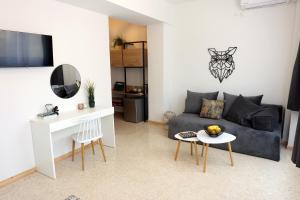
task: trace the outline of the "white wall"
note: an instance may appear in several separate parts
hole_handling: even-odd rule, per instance
[[[146,25],[150,25],[147,28],[147,33],[152,32],[154,37],[162,38],[163,48],[165,49],[148,48],[148,55],[155,55],[159,52],[164,53],[163,59],[160,71],[164,74],[158,77],[152,76],[153,80],[150,80],[150,71],[158,69],[155,65],[158,61],[149,61],[148,67],[149,71],[149,83],[158,81],[162,83],[157,87],[152,87],[151,91],[149,91],[149,98],[153,97],[154,99],[155,94],[165,94],[161,101],[155,101],[149,111],[149,119],[155,121],[161,121],[163,112],[169,109],[171,103],[172,97],[164,92],[172,93],[171,88],[172,85],[170,75],[172,73],[173,69],[172,63],[174,59],[173,57],[172,48],[173,44],[170,45],[170,38],[173,38],[173,23],[175,14],[172,4],[167,3],[166,1],[156,0],[148,1],[150,0],[91,0],[87,1],[77,0],[57,0],[88,9],[107,14],[115,18],[122,19],[135,23]],[[159,33],[163,35],[155,34],[151,29],[156,29],[156,25],[160,23],[163,27],[164,31]],[[164,82],[168,82],[168,86],[164,86]],[[155,47],[160,47],[160,45],[152,45]],[[164,73],[165,69],[169,72]],[[155,60],[155,56],[151,57]],[[151,100],[149,100],[149,104],[151,104]],[[173,40],[175,44],[177,42]]]
[[[210,92],[214,91],[227,92],[235,94],[251,95],[264,94],[263,102],[268,103],[285,104],[285,98],[286,90],[285,83],[287,80],[291,49],[291,37],[293,33],[295,10],[295,3],[293,3],[258,9],[254,9],[242,11],[237,1],[233,0],[228,1],[220,0],[204,0],[200,1],[193,1],[177,6],[175,23],[176,52],[173,56],[174,60],[173,76],[172,81],[174,85],[172,92],[172,99],[171,108],[178,113],[183,111],[185,98],[187,89],[202,92]],[[220,84],[210,73],[208,69],[208,64],[210,60],[210,56],[208,53],[208,48],[215,48],[218,50],[224,50],[232,46],[239,47],[233,57],[236,65],[236,69],[231,76]]]
[[[95,13],[51,0],[29,0],[25,1],[15,0],[0,0],[1,7],[0,18],[0,29],[20,31],[44,34],[49,34],[53,36],[54,62],[56,66],[67,63],[75,66],[81,74],[82,81],[84,84],[88,78],[96,82],[96,95],[95,97],[97,105],[111,105],[110,67],[109,60],[109,46],[108,17],[100,14]],[[52,91],[50,87],[50,77],[51,73],[54,68],[9,68],[4,69],[0,69],[0,86],[1,96],[0,103],[2,106],[0,114],[1,127],[0,136],[0,181],[30,168],[34,167],[34,160],[29,120],[42,110],[43,105],[47,103],[52,103],[59,106],[61,112],[68,110],[75,110],[78,102],[86,102],[86,96],[83,86],[76,96],[68,100],[58,98]]]
[[[149,50],[148,56],[149,72],[148,76],[149,82],[149,119],[156,121],[161,121],[162,112],[164,109],[163,105],[164,99],[164,76],[163,69],[164,71],[163,58],[163,26],[160,22],[159,24],[152,24],[147,27],[148,43],[148,52]]]
[[[109,36],[110,40],[111,48],[113,48],[112,45],[113,41],[116,37],[121,36],[126,42],[137,41],[147,41],[147,30],[146,26],[134,24],[130,23],[126,21],[113,18],[109,18]],[[138,69],[127,69],[127,85],[140,86],[144,85],[143,84],[143,75],[142,70]],[[112,69],[111,67],[111,80],[112,86],[113,88],[115,82],[118,81],[124,81],[124,69],[122,68],[113,67]],[[141,45],[134,45],[138,48],[141,48]],[[147,81],[147,77],[146,75],[146,79]]]
[[[173,88],[177,88],[177,83],[172,82],[173,80],[173,74],[177,72],[174,71],[174,50],[176,47],[176,41],[174,37],[174,28],[172,25],[164,23],[158,23],[147,26],[148,43],[148,52],[149,74],[149,119],[152,121],[156,121],[161,122],[163,117],[164,112],[171,109],[171,105],[174,100],[172,97]]]

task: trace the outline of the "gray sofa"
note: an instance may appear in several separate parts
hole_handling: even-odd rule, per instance
[[[280,146],[283,128],[284,114],[284,110],[282,106],[276,105],[266,105],[264,106],[268,106],[278,111],[279,119],[272,132],[258,130],[248,127],[242,126],[238,124],[228,121],[224,119],[217,120],[204,118],[200,118],[199,114],[183,113],[174,118],[169,121],[169,126],[168,137],[175,140],[174,135],[182,131],[198,131],[202,129],[205,125],[212,124],[219,124],[225,127],[226,132],[230,133],[236,136],[237,138],[232,144],[232,148],[234,152],[270,159],[276,161],[280,161]],[[225,150],[228,146],[225,144],[218,145],[212,145],[213,147]]]

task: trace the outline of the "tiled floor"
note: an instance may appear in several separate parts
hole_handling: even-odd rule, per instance
[[[94,157],[89,148],[86,152],[86,170],[81,172],[80,157],[78,153],[73,164],[70,158],[57,163],[57,179],[53,180],[38,173],[33,174],[15,183],[0,189],[0,200],[62,200],[72,194],[84,200],[108,200],[112,199],[121,200],[129,199],[134,200],[160,200],[186,200],[195,199],[246,200],[250,199],[295,200],[300,199],[300,169],[296,168],[290,161],[291,151],[282,148],[282,157],[280,162],[234,153],[235,167],[230,166],[228,152],[210,148],[208,159],[207,173],[202,173],[203,157],[200,161],[200,166],[196,166],[194,157],[189,154],[189,144],[182,144],[180,154],[177,162],[173,161],[176,142],[167,138],[167,133],[163,126],[146,123],[134,124],[116,120],[117,134],[117,148],[105,148],[108,162],[104,163],[98,148]]]

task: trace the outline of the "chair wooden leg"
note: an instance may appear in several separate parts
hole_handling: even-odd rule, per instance
[[[76,141],[72,140],[72,161],[74,161],[75,149],[75,142]]]
[[[182,141],[178,140],[176,149],[175,156],[174,160],[176,161],[177,160],[180,147],[181,142]]]
[[[193,142],[190,142],[190,153],[192,157],[193,154]]]
[[[205,144],[203,142],[202,144],[202,148],[201,157],[203,157]]]
[[[100,137],[99,141],[100,149],[102,153],[104,161],[106,162],[106,158],[103,145],[102,140]]]
[[[94,144],[92,140],[91,143],[93,155],[95,155]]]
[[[235,165],[234,164],[233,160],[232,153],[231,143],[229,141],[228,146],[229,154],[230,156],[231,166]]]
[[[205,147],[205,152],[204,165],[203,171],[205,174],[206,170],[207,157],[209,144],[206,144]]]
[[[81,144],[81,148],[82,162],[82,169],[84,172],[84,143]]]
[[[198,166],[199,164],[199,160],[197,146],[197,142],[194,142],[195,151],[196,163]]]

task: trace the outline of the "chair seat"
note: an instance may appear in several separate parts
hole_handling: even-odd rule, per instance
[[[72,138],[73,140],[78,143],[85,143],[90,142],[96,140],[100,139],[98,138],[103,138],[101,136],[93,137],[94,138],[82,139],[78,139],[77,136],[78,133],[74,134],[73,133]]]

